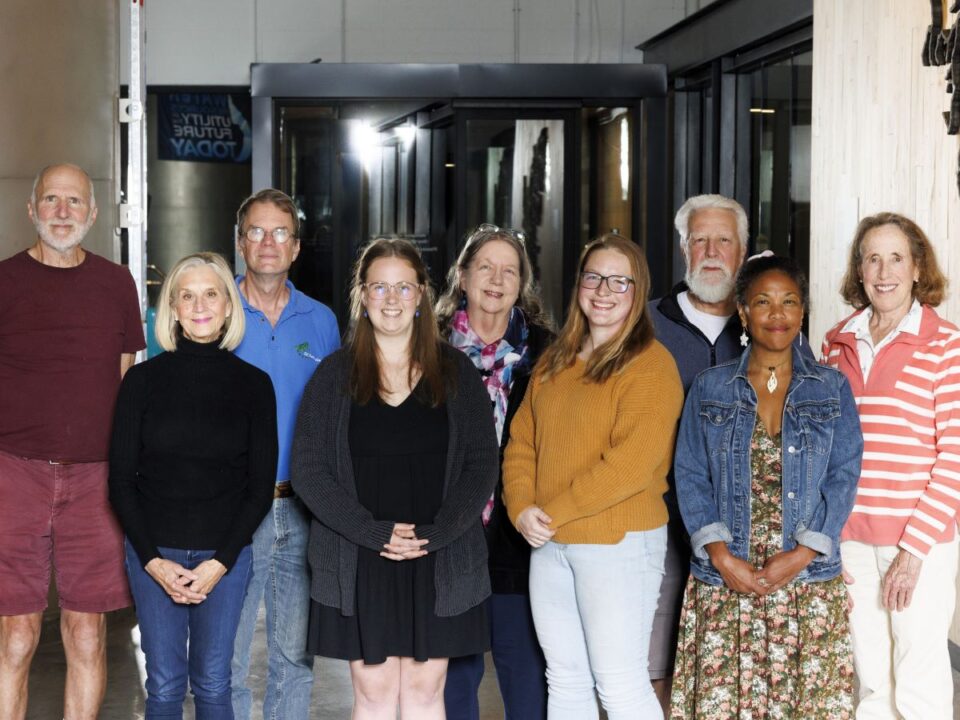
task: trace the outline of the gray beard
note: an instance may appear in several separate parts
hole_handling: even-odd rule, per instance
[[[689,292],[702,302],[709,304],[715,304],[727,301],[733,293],[735,281],[724,268],[724,277],[716,282],[706,282],[699,271],[695,271],[688,267],[686,272],[685,279]]]
[[[59,238],[51,233],[46,224],[39,220],[35,220],[34,225],[43,243],[53,249],[59,252],[67,252],[80,245],[93,223],[84,223],[83,225],[75,226],[69,235],[65,238]]]

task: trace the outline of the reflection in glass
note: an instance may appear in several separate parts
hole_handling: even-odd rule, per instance
[[[680,136],[676,138],[675,161],[682,170],[684,185],[680,190],[682,197],[674,198],[678,206],[688,197],[704,193],[716,192],[713,175],[714,169],[714,137],[713,133],[714,95],[713,86],[708,82],[695,82],[678,89],[675,95],[675,127],[682,128]]]
[[[583,242],[610,230],[632,238],[640,225],[633,213],[636,176],[634,165],[639,118],[635,109],[623,107],[533,110],[435,107],[436,100],[333,102],[323,106],[304,101],[282,101],[276,108],[276,185],[293,196],[302,213],[301,253],[291,272],[297,288],[333,307],[342,323],[346,318],[350,269],[362,244],[379,235],[398,235],[420,246],[435,286],[442,287],[450,258],[464,232],[484,222],[523,230],[547,310],[560,323],[564,317],[564,297],[572,285],[572,266]],[[578,167],[579,177],[566,177],[565,167]],[[581,205],[566,209],[565,199]]]
[[[474,227],[484,222],[523,230],[536,277],[540,280],[545,307],[558,319],[563,317],[563,281],[562,277],[563,243],[563,144],[564,121],[555,119],[505,119],[467,119],[467,227]]]
[[[337,122],[335,108],[322,106],[288,106],[281,109],[282,140],[279,153],[280,187],[293,198],[301,214],[300,257],[291,270],[291,278],[298,287],[330,306],[335,307],[335,288],[330,270],[333,266],[334,246],[334,195]]]
[[[349,272],[361,246],[378,235],[397,235],[409,239],[420,247],[435,283],[441,281],[445,270],[446,254],[443,250],[450,227],[449,201],[445,201],[448,152],[445,129],[418,131],[410,119],[396,125],[396,118],[409,118],[423,104],[418,101],[343,102],[333,106],[288,103],[278,108],[278,186],[293,197],[302,213],[301,253],[290,274],[299,289],[333,307],[342,323],[346,317]],[[422,172],[427,174],[427,195],[417,194],[417,144],[424,148]]]
[[[596,212],[594,235],[615,231],[627,237],[632,237],[632,224],[630,194],[630,181],[632,174],[632,163],[630,143],[633,119],[633,113],[625,108],[613,108],[599,111],[596,116],[595,156],[594,161],[597,165],[595,194]]]
[[[752,72],[740,76],[738,81],[750,83],[751,181],[750,223],[756,251],[769,249],[777,253],[794,257],[804,269],[808,267],[810,208],[810,188],[812,52],[806,51],[762,65]]]

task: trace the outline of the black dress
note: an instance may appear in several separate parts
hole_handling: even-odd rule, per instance
[[[420,661],[479,653],[489,648],[489,634],[485,606],[481,604],[455,617],[439,617],[435,614],[434,553],[414,560],[395,561],[381,557],[378,552],[361,547],[358,554],[356,605],[353,616],[342,616],[339,610],[312,601],[307,649],[320,656],[378,664],[393,656],[412,657]],[[365,406],[351,405],[349,443],[359,501],[379,520],[420,524],[432,523],[442,501],[448,439],[447,407],[432,408],[418,398],[416,391],[396,408],[375,400]]]

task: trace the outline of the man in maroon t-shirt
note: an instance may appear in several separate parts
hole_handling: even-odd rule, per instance
[[[39,172],[27,209],[39,235],[34,246],[0,263],[0,719],[20,720],[26,716],[28,671],[39,639],[52,565],[59,597],[61,630],[67,663],[64,717],[83,720],[96,718],[104,695],[106,674],[104,613],[131,604],[123,562],[123,537],[107,499],[108,443],[116,394],[123,373],[133,364],[136,352],[145,346],[138,297],[129,271],[83,249],[80,244],[98,215],[91,180],[81,167],[55,164]]]

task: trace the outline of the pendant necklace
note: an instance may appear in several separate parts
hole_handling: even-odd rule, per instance
[[[778,386],[778,382],[775,371],[775,367],[772,366],[768,368],[770,371],[770,376],[766,384],[767,389],[770,394],[774,393]]]
[[[767,370],[771,373],[766,383],[766,387],[769,393],[772,394],[776,391],[779,385],[778,379],[776,374],[776,370],[791,360],[789,356],[787,359],[775,365],[767,366]]]

